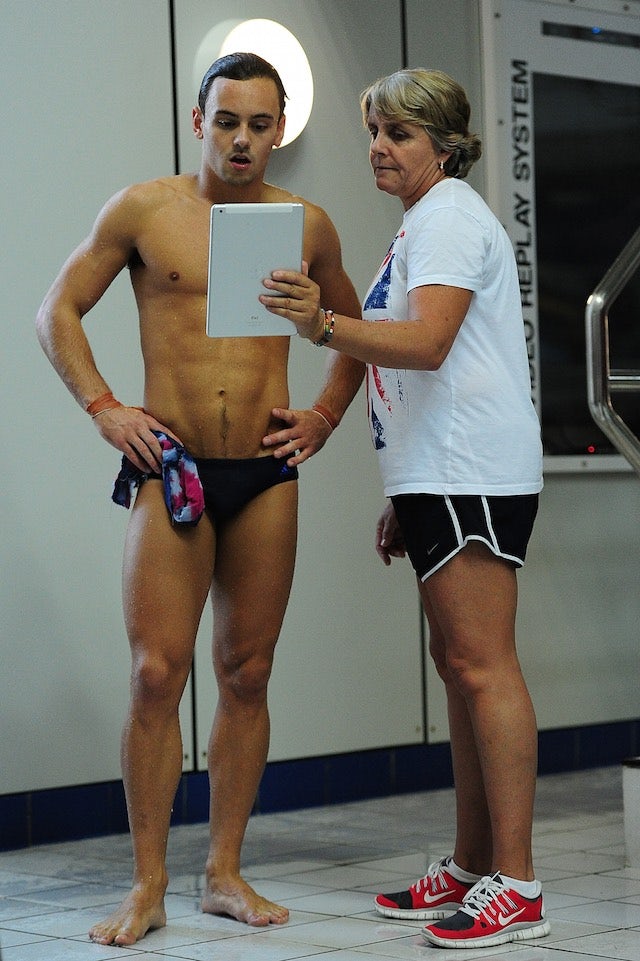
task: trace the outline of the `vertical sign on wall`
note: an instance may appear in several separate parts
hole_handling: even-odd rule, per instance
[[[638,68],[640,41],[640,11],[629,11],[617,0],[594,0],[587,10],[565,0],[481,0],[485,124],[484,141],[489,202],[503,222],[513,242],[518,270],[534,400],[541,418],[546,470],[627,469],[627,465],[592,421],[587,400],[584,313],[587,298],[640,223],[640,92]],[[640,279],[621,296],[611,316],[612,367],[640,367]],[[640,431],[637,397],[616,399],[621,415],[637,435]]]

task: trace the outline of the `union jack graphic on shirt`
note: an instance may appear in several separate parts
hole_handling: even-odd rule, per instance
[[[385,309],[388,305],[388,301],[391,278],[391,270],[393,258],[393,244],[392,244],[381,266],[377,280],[368,293],[363,309]]]
[[[393,401],[386,388],[379,367],[373,364],[368,367],[367,388],[367,405],[369,413],[371,433],[375,449],[380,450],[386,447],[386,442],[384,426],[376,412],[376,397],[390,414],[393,412]],[[394,256],[394,248],[396,241],[404,236],[405,232],[401,231],[393,241],[381,265],[377,278],[369,291],[364,304],[364,310],[383,310],[388,307],[391,278]],[[397,378],[397,384],[391,385],[397,388],[396,399],[403,403],[404,393],[402,381],[398,371]],[[385,370],[387,382],[392,371]]]

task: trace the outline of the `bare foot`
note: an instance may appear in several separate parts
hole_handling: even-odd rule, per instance
[[[130,946],[143,938],[149,930],[166,926],[166,916],[163,897],[151,898],[145,891],[134,888],[117,910],[104,921],[93,926],[89,932],[89,936],[92,941],[105,945],[112,944],[120,946]]]
[[[285,924],[289,918],[289,910],[259,896],[241,877],[227,882],[217,882],[214,888],[211,883],[202,897],[201,906],[204,913],[223,914],[253,926],[266,926],[270,924]]]

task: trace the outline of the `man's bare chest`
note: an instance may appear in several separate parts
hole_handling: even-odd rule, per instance
[[[136,265],[132,271],[132,280],[136,288],[136,281],[150,291],[178,294],[206,296],[207,288],[209,237],[209,210],[199,205],[194,211],[193,206],[187,207],[177,205],[174,209],[163,210],[153,217],[138,238]]]

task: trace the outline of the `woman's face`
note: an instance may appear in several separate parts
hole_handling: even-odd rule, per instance
[[[407,210],[431,188],[445,176],[438,163],[449,158],[449,153],[437,151],[424,127],[417,124],[401,121],[389,120],[378,115],[373,107],[368,112],[367,125],[371,135],[370,160],[378,189],[398,197]]]

